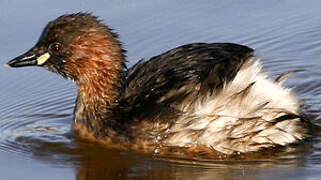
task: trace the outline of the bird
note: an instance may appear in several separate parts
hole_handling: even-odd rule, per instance
[[[6,66],[13,67],[38,66],[46,69],[74,82],[77,86],[77,96],[74,109],[72,126],[76,134],[80,137],[115,149],[151,154],[179,154],[195,156],[199,154],[218,155],[229,155],[253,153],[297,143],[309,137],[309,121],[300,110],[300,103],[290,88],[282,87],[283,82],[294,72],[285,72],[275,79],[269,78],[267,73],[262,70],[261,60],[254,54],[254,50],[246,46],[232,43],[193,43],[180,46],[149,59],[140,59],[133,67],[127,68],[126,54],[116,32],[103,23],[100,18],[89,13],[80,13],[65,14],[48,23],[42,32],[38,42],[30,50],[8,62]]]

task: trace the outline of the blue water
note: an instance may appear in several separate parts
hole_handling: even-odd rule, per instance
[[[232,42],[247,45],[255,49],[257,56],[261,57],[265,68],[273,78],[285,71],[294,70],[302,70],[287,81],[286,86],[291,87],[303,103],[302,109],[316,125],[321,124],[321,1],[286,0],[282,1],[272,0],[267,1],[245,0],[241,1],[233,0],[228,1],[206,0],[199,1],[145,0],[136,1],[124,0],[95,1],[73,0],[65,1],[61,0],[55,1],[32,0],[19,2],[4,0],[0,2],[0,64],[5,64],[5,62],[29,49],[34,45],[47,22],[62,14],[76,12],[92,12],[102,18],[104,22],[120,34],[120,38],[127,52],[129,67],[142,58],[148,58],[180,45],[195,42]],[[259,156],[246,160],[212,160],[204,161],[185,159],[163,159],[143,156],[128,152],[111,151],[92,143],[82,141],[73,135],[70,127],[75,97],[75,85],[41,68],[10,69],[0,65],[0,179],[123,179],[128,178],[167,179],[321,179],[321,140],[318,133],[313,139],[298,146],[292,146],[270,155]]]

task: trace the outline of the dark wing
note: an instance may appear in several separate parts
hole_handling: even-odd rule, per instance
[[[145,109],[156,105],[167,106],[179,106],[188,97],[192,94],[194,98],[197,94],[201,96],[205,93],[214,93],[222,89],[223,85],[233,79],[243,63],[248,59],[253,56],[253,49],[241,45],[228,43],[214,43],[210,44],[202,43],[195,43],[186,45],[173,49],[158,56],[152,58],[148,61],[141,60],[128,71],[124,80],[124,87],[121,102],[129,107],[137,109]],[[197,86],[200,88],[195,88]]]

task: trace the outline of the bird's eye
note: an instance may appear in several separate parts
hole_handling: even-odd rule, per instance
[[[60,52],[61,48],[62,48],[62,44],[58,42],[55,42],[49,45],[49,50],[54,53],[56,53]]]

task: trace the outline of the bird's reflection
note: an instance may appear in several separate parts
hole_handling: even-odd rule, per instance
[[[180,178],[185,179],[229,179],[240,178],[250,171],[253,178],[259,178],[265,174],[259,168],[261,167],[269,167],[276,168],[281,171],[284,168],[292,168],[304,166],[308,155],[313,153],[313,143],[309,142],[302,144],[280,149],[276,149],[269,152],[265,152],[258,154],[246,155],[242,155],[235,157],[223,157],[220,159],[205,159],[173,157],[165,157],[141,155],[113,150],[106,149],[98,144],[96,144],[82,140],[73,135],[68,135],[72,142],[58,143],[60,142],[49,142],[21,137],[18,142],[28,144],[30,151],[36,159],[61,166],[67,168],[75,168],[76,180],[118,179],[126,179],[131,178],[138,179],[147,177],[150,179]]]

